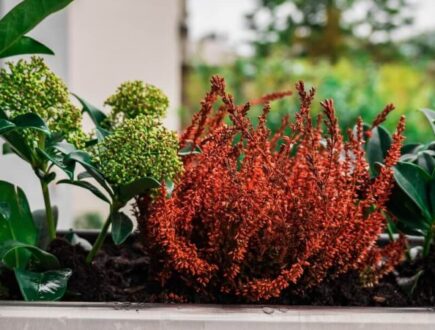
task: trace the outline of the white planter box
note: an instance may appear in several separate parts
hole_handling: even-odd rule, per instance
[[[2,302],[0,306],[0,330],[7,330],[110,330],[114,329],[121,330],[156,330],[263,330],[312,330],[339,330],[358,329],[381,330],[435,330],[435,309],[423,309],[356,308],[294,307],[274,306],[270,307],[254,306],[222,306],[142,304],[102,303],[40,303]]]

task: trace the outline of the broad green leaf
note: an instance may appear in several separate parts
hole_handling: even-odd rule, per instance
[[[423,169],[431,176],[435,169],[435,159],[433,154],[434,152],[430,150],[424,150],[426,151],[419,152],[417,158],[417,165],[421,167]]]
[[[16,259],[10,257],[21,251],[26,251],[30,253],[32,257],[32,261],[39,267],[45,269],[51,269],[59,267],[59,262],[55,256],[39,248],[34,245],[26,244],[18,241],[12,240],[2,241],[0,244],[0,259],[7,267],[13,268],[24,269],[25,265],[17,263]]]
[[[111,235],[112,233],[112,238],[115,244],[118,245],[122,244],[130,235],[133,231],[134,226],[132,221],[128,216],[121,212],[119,212],[112,215],[112,228]]]
[[[3,209],[2,216],[0,216],[0,242],[4,242],[12,240],[26,244],[35,245],[37,238],[37,233],[35,225],[33,221],[32,216],[27,199],[23,191],[19,188],[10,183],[4,181],[0,181],[0,201]],[[25,251],[16,250],[13,254],[8,256],[7,262],[16,264],[17,266],[22,267],[26,265],[30,255]],[[6,208],[8,212],[4,212]]]
[[[12,131],[3,134],[2,137],[9,145],[10,147],[14,152],[16,154],[24,160],[30,163],[32,162],[33,158],[32,150],[31,150],[26,141],[19,133]]]
[[[422,109],[421,111],[423,112],[430,124],[434,133],[435,133],[435,111],[430,109]]]
[[[0,58],[3,58],[17,55],[32,54],[41,54],[54,55],[53,51],[41,43],[34,39],[27,36],[23,36],[8,48],[1,53],[0,54]]]
[[[44,121],[41,117],[34,113],[28,113],[21,115],[17,116],[12,120],[15,125],[19,128],[28,128],[38,130],[50,136],[50,132]]]
[[[26,301],[53,301],[60,300],[66,292],[68,280],[72,274],[71,269],[60,269],[58,270],[49,271],[41,273],[32,272],[24,270],[15,270],[16,277],[21,293]]]
[[[435,174],[433,174],[432,177],[429,190],[430,190],[429,195],[430,205],[432,217],[432,219],[435,219]]]
[[[405,144],[407,145],[403,145],[401,149],[401,153],[402,155],[411,154],[415,154],[419,151],[424,147],[422,144]]]
[[[425,171],[418,166],[414,164],[410,163],[405,163],[399,162],[394,169],[394,177],[397,183],[402,190],[402,191],[406,193],[420,209],[422,213],[426,219],[431,220],[430,209],[427,196],[429,188],[428,184],[431,178]]]
[[[36,210],[32,212],[33,219],[37,230],[37,246],[42,249],[46,250],[51,240],[49,234],[46,217],[46,213],[45,209],[39,209],[41,210]],[[55,223],[55,227],[57,228],[58,218],[58,208],[55,206],[52,207],[53,213],[53,218]]]
[[[160,187],[160,183],[155,179],[151,177],[144,177],[133,182],[129,184],[119,187],[119,196],[121,200],[127,202],[134,197],[146,192],[147,192],[151,189]]]
[[[60,180],[59,182],[58,180],[58,184],[68,184],[77,186],[86,189],[91,192],[97,197],[106,202],[110,204],[111,203],[110,201],[100,190],[90,183],[86,181],[65,180],[64,180]]]
[[[46,17],[55,12],[62,9],[73,1],[71,0],[25,0],[21,2],[5,15],[0,21],[0,54],[5,51],[14,44],[19,41],[21,37],[31,30]]]
[[[8,120],[4,119],[0,119],[0,134],[3,134],[11,131],[15,129],[16,129],[16,125]]]
[[[390,134],[383,127],[379,126],[380,127],[375,127],[372,131],[372,135],[368,140],[366,144],[366,151],[367,159],[369,163],[371,171],[374,175],[375,171],[375,162],[383,163],[386,156],[391,145],[392,140]]]

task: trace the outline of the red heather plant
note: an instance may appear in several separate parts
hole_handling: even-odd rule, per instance
[[[376,179],[371,180],[363,148],[364,140],[362,121],[358,120],[355,131],[348,131],[346,143],[339,129],[332,100],[322,101],[323,114],[318,116],[316,123],[311,120],[310,109],[315,90],[305,91],[303,83],[298,83],[296,87],[301,101],[300,110],[292,123],[285,117],[281,130],[272,137],[265,123],[269,110],[268,101],[285,96],[290,93],[274,94],[256,101],[266,105],[255,128],[246,115],[251,105],[235,106],[232,97],[225,92],[224,79],[213,76],[210,91],[202,102],[202,108],[180,139],[181,147],[191,146],[200,148],[201,152],[184,157],[184,172],[178,179],[171,197],[167,198],[165,192],[149,206],[143,200],[138,202],[140,226],[156,257],[153,272],[164,288],[173,279],[212,299],[216,299],[217,294],[232,294],[249,301],[266,300],[280,295],[283,290],[289,287],[300,290],[317,285],[328,276],[335,276],[354,270],[359,271],[365,284],[375,283],[381,276],[391,271],[402,258],[403,242],[402,238],[382,248],[375,245],[379,234],[383,232],[386,223],[383,215],[392,184],[392,169],[399,157],[405,118],[400,120],[385,162]],[[374,120],[374,125],[379,125],[390,110],[390,105]],[[219,98],[223,102],[216,110],[214,106]],[[228,115],[231,124],[226,124],[224,119]]]

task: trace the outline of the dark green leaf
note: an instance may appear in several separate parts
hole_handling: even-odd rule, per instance
[[[58,269],[60,270],[49,271],[42,273],[38,273],[22,270],[15,270],[16,278],[23,296],[26,301],[53,301],[60,300],[66,292],[68,280],[72,274],[71,269]]]
[[[63,180],[61,180],[57,182],[59,183],[57,184],[68,184],[78,186],[82,188],[86,189],[102,200],[110,204],[111,203],[109,199],[97,188],[90,183],[86,181]]]
[[[11,131],[15,129],[16,129],[16,125],[13,123],[9,121],[4,119],[0,119],[0,134],[3,134]]]
[[[135,181],[127,185],[121,186],[119,188],[119,196],[122,201],[127,202],[134,197],[139,195],[150,191],[150,189],[156,188],[160,187],[160,183],[155,179],[150,177],[146,177]]]
[[[33,159],[32,151],[29,147],[26,141],[19,133],[12,131],[7,133],[6,133],[2,136],[4,140],[8,143],[10,147],[14,152],[16,154],[24,160],[30,163]]]
[[[430,124],[434,133],[435,133],[435,111],[430,109],[422,109],[422,111],[426,117]]]
[[[130,235],[133,231],[134,226],[132,221],[128,216],[121,212],[119,212],[112,215],[112,230],[111,232],[114,243],[118,245],[123,243]]]
[[[41,117],[34,113],[28,113],[21,115],[17,116],[12,120],[15,125],[19,128],[29,128],[37,130],[42,132],[45,134],[50,135],[50,132],[44,121]]]
[[[82,172],[78,174],[77,178],[80,180],[86,179],[88,178],[92,178],[92,175],[85,171],[86,172]]]
[[[66,175],[71,179],[73,179],[74,175],[75,163],[71,162],[65,164],[63,161],[64,157],[57,155],[52,152],[55,150],[46,151],[36,147],[36,151],[40,157],[42,157],[44,160],[52,163],[65,172]]]
[[[19,41],[21,37],[31,30],[46,17],[55,12],[62,9],[73,1],[71,0],[25,0],[21,2],[5,15],[0,21],[0,54],[2,53],[14,44]]]
[[[43,208],[39,210],[32,211],[33,220],[37,229],[37,246],[42,249],[46,250],[51,240],[49,234],[46,217],[46,212]],[[53,213],[53,218],[55,223],[55,227],[57,227],[58,219],[58,208],[55,206],[52,207]]]
[[[369,163],[371,171],[374,175],[375,172],[375,162],[383,163],[386,156],[391,145],[391,137],[389,133],[382,127],[375,127],[372,131],[372,135],[368,140],[366,144],[366,151],[367,159]]]
[[[21,264],[16,260],[12,257],[18,255],[18,252],[22,251],[26,251],[30,253],[35,264],[39,267],[46,269],[51,269],[59,267],[59,262],[55,256],[33,245],[23,243],[18,241],[12,240],[2,241],[0,244],[0,258],[3,263],[8,267],[13,268],[24,269],[25,265]]]
[[[5,142],[2,147],[2,151],[3,155],[14,153],[14,151],[11,146],[7,143]]]
[[[22,36],[22,37],[8,48],[1,53],[0,54],[0,58],[3,58],[11,56],[29,54],[43,54],[54,55],[53,51],[41,43],[37,41],[32,38],[26,36]]]
[[[98,140],[99,141],[100,141],[110,134],[110,132],[102,127],[102,125],[107,118],[106,114],[85,100],[74,94],[73,94],[79,101],[81,104],[83,108],[83,112],[86,112],[90,117],[96,128],[96,132]]]
[[[430,150],[426,150],[426,151],[419,152],[417,158],[417,165],[421,167],[423,169],[430,175],[434,172],[435,166],[435,159],[433,154],[434,152]]]
[[[87,153],[83,151],[75,151],[65,156],[65,163],[72,162],[77,162],[83,166],[86,170],[112,197],[113,195],[113,191],[107,183],[105,179],[101,173],[94,167],[91,160],[91,156]]]
[[[420,209],[422,213],[426,219],[431,220],[430,209],[427,196],[428,190],[428,185],[431,178],[425,171],[418,166],[414,164],[410,163],[405,163],[399,162],[394,169],[394,177],[397,183],[402,190],[402,191],[406,193]]]
[[[3,211],[0,217],[0,242],[13,241],[18,241],[24,244],[34,245],[36,243],[37,233],[35,225],[33,221],[32,216],[27,199],[23,191],[19,188],[10,183],[4,181],[0,181],[0,199]],[[29,259],[29,255],[26,251],[18,250],[13,253],[15,255],[9,255],[7,262],[10,264],[14,263],[18,267],[24,267]]]

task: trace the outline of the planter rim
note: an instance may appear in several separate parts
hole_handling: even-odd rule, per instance
[[[200,304],[188,303],[184,304],[162,303],[143,303],[121,302],[69,302],[59,301],[51,302],[37,301],[33,302],[19,301],[10,301],[0,300],[0,309],[3,307],[15,307],[56,308],[90,308],[103,309],[126,310],[144,310],[159,309],[190,310],[194,309],[218,312],[227,312],[233,310],[244,311],[264,311],[265,313],[277,311],[283,312],[290,311],[323,311],[338,312],[342,311],[353,312],[380,313],[435,313],[435,307],[428,306],[426,307],[375,307],[343,306],[321,306],[299,305],[287,305],[247,304]]]

